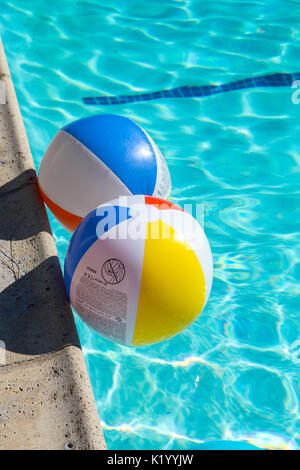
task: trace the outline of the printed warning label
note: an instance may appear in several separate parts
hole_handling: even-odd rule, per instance
[[[120,283],[123,279],[125,275],[125,267],[123,263],[119,260],[117,259],[108,259],[110,260],[106,260],[102,267],[101,271],[103,279],[110,284],[116,284]]]
[[[126,325],[127,315],[127,294],[114,289],[101,286],[95,281],[90,279],[86,276],[82,276],[77,286],[75,294],[76,309],[79,315],[85,316],[87,322],[93,327],[97,326],[97,331],[103,335],[121,342],[125,342]]]
[[[121,226],[129,222],[125,221],[111,229],[112,238],[99,238],[86,252],[79,262],[72,279],[70,293],[71,303],[75,310],[86,323],[101,335],[107,338],[126,345],[132,344],[139,298],[140,284],[144,250],[144,240],[120,239],[119,232]]]

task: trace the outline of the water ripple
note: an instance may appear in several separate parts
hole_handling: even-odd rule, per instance
[[[130,117],[143,125],[159,145],[169,164],[173,183],[172,199],[179,204],[202,203],[205,210],[204,225],[214,253],[215,278],[210,301],[200,318],[185,332],[165,343],[140,349],[128,349],[98,337],[75,316],[106,439],[110,449],[193,449],[210,440],[224,439],[245,440],[264,448],[299,448],[299,371],[300,365],[299,326],[300,236],[299,157],[300,107],[292,104],[290,88],[282,89],[256,89],[212,96],[203,100],[175,100],[116,105],[113,112]],[[93,0],[65,2],[63,9],[59,0],[45,1],[31,2],[0,0],[1,17],[0,28],[35,162],[37,167],[49,143],[57,131],[68,122],[95,112],[107,112],[107,108],[99,106],[94,110],[83,104],[81,99],[85,94],[122,95],[190,85],[219,84],[255,76],[299,70],[300,3],[295,1],[262,2],[173,0],[144,2],[112,0],[101,4]],[[62,264],[70,237],[50,214],[51,224]]]

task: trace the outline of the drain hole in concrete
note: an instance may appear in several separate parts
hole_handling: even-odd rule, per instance
[[[73,450],[75,448],[75,444],[72,442],[67,442],[69,443],[65,443],[64,448],[66,450]]]

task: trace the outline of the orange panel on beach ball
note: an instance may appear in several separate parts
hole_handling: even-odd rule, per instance
[[[42,196],[43,199],[47,205],[49,209],[59,222],[70,232],[74,232],[74,231],[82,220],[82,217],[79,217],[66,211],[57,205],[46,196],[40,188],[40,192]]]

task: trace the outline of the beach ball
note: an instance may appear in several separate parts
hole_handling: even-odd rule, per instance
[[[128,346],[141,346],[163,341],[177,334],[194,321],[203,309],[208,299],[212,285],[213,269],[212,255],[208,241],[200,225],[192,215],[168,201],[148,196],[136,195],[117,199],[100,206],[85,217],[73,234],[66,256],[64,272],[66,286],[72,306],[82,320],[103,337]]]
[[[53,139],[43,158],[39,169],[38,178],[42,196],[48,207],[53,214],[68,231],[73,232],[85,215],[101,204],[117,197],[138,194],[146,194],[168,199],[171,189],[171,183],[169,171],[166,162],[157,146],[145,130],[133,121],[125,117],[114,115],[95,115],[74,122],[61,129]]]

